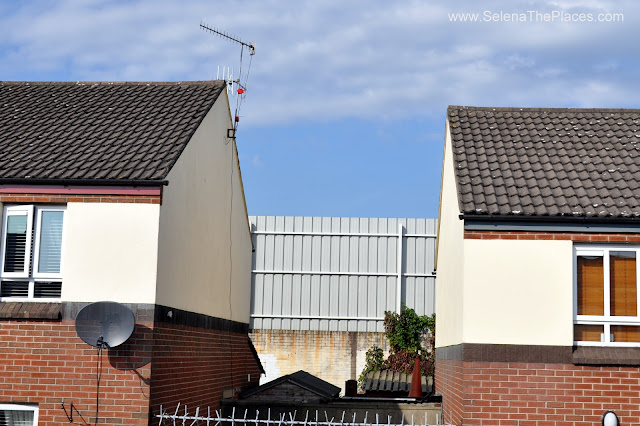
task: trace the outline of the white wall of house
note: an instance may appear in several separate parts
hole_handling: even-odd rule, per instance
[[[444,347],[462,343],[463,334],[464,288],[465,270],[463,266],[465,259],[463,221],[459,219],[460,210],[458,204],[451,139],[447,120],[446,130],[442,177],[436,264],[437,277],[436,282],[436,314],[437,322],[436,347]]]
[[[114,203],[68,203],[65,214],[62,265],[63,281],[61,301],[93,302],[107,300],[125,303],[154,303],[157,263],[158,225],[160,206],[152,204]]]
[[[156,301],[160,304],[216,317],[248,323],[251,286],[251,238],[247,217],[239,165],[234,141],[226,138],[227,129],[231,127],[231,119],[225,90],[199,126],[199,127],[167,177],[169,184],[163,191],[163,202],[161,210],[158,255],[158,280]]]
[[[569,346],[573,344],[573,254],[571,241],[537,240],[464,240],[464,262],[463,337],[465,343]]]

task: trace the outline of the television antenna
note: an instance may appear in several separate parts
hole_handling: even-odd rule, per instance
[[[240,109],[246,95],[248,84],[248,78],[251,67],[252,59],[255,54],[256,46],[255,42],[246,43],[239,38],[231,35],[225,32],[209,26],[200,22],[200,28],[206,31],[240,45],[240,59],[239,64],[238,77],[234,79],[233,69],[223,67],[222,72],[222,79],[226,82],[228,95],[234,95],[236,102],[234,117],[233,128],[228,130],[228,136],[234,138],[238,126],[240,115]],[[245,56],[245,48],[248,49],[249,57],[249,62],[247,71],[245,75],[242,74],[243,60]],[[220,78],[220,68],[218,68],[218,74],[217,78]]]

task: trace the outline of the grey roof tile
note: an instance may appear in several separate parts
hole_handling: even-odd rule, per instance
[[[452,142],[461,213],[470,215],[579,216],[640,217],[640,168],[638,162],[640,155],[640,110],[488,108],[450,106],[447,112]]]
[[[0,82],[0,178],[147,180],[164,180],[193,134],[226,85],[220,81],[203,82],[135,83]]]

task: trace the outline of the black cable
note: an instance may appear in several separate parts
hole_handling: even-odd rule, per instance
[[[229,225],[229,278],[229,302],[230,316],[229,320],[233,322],[232,293],[232,277],[233,267],[232,244],[232,229],[233,207],[233,182],[234,160],[234,154],[235,144],[233,140],[230,147],[231,154],[230,173],[230,202]],[[230,364],[232,391],[234,392],[235,386],[233,368],[233,351],[231,331],[229,329],[229,342]]]
[[[96,405],[95,424],[97,425],[99,421],[99,393],[101,376],[102,362],[102,350],[104,343],[100,341],[100,345],[98,347],[97,371],[96,373],[97,377],[96,400]]]

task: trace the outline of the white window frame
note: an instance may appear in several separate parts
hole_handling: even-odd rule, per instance
[[[41,279],[46,281],[51,280],[61,280],[63,275],[62,271],[63,265],[62,257],[63,255],[63,250],[61,250],[60,267],[60,273],[42,273],[38,271],[38,267],[40,258],[40,250],[41,238],[40,233],[41,229],[42,217],[42,212],[63,212],[67,209],[63,207],[55,206],[36,206],[36,219],[35,226],[32,273],[37,282]],[[63,220],[63,238],[60,244],[64,244],[64,217]]]
[[[34,414],[33,424],[34,426],[38,424],[39,410],[38,405],[18,404],[0,404],[0,411],[32,411]]]
[[[18,206],[7,206],[4,208],[2,232],[2,256],[0,274],[3,278],[29,278],[30,256],[25,255],[25,258],[22,272],[4,272],[5,260],[6,238],[6,234],[9,216],[27,216],[27,234],[25,251],[28,255],[31,251],[31,240],[30,233],[33,227],[33,205],[20,205]]]
[[[66,206],[30,204],[26,205],[6,205],[3,210],[2,231],[0,238],[2,238],[0,257],[0,280],[7,282],[28,282],[28,297],[0,297],[0,300],[15,301],[56,301],[60,298],[43,297],[34,299],[35,282],[61,282],[63,277],[65,234],[65,218],[63,221],[62,244],[59,273],[41,273],[37,271],[39,259],[40,239],[40,232],[42,212],[49,211],[59,211],[66,212]],[[4,272],[7,222],[9,216],[22,216],[27,215],[27,236],[24,272]]]
[[[635,347],[640,346],[640,342],[619,342],[611,341],[611,331],[610,329],[612,325],[623,325],[640,326],[640,288],[637,286],[640,281],[640,247],[636,246],[612,245],[574,245],[573,262],[573,300],[574,324],[585,325],[602,325],[604,341],[597,342],[589,341],[574,341],[574,345],[587,346],[604,346]],[[636,258],[636,278],[637,316],[610,316],[610,285],[604,285],[610,282],[610,252],[621,252],[635,252]],[[578,256],[597,256],[603,258],[603,266],[604,308],[604,315],[600,316],[592,315],[578,315],[578,303],[577,260]]]

